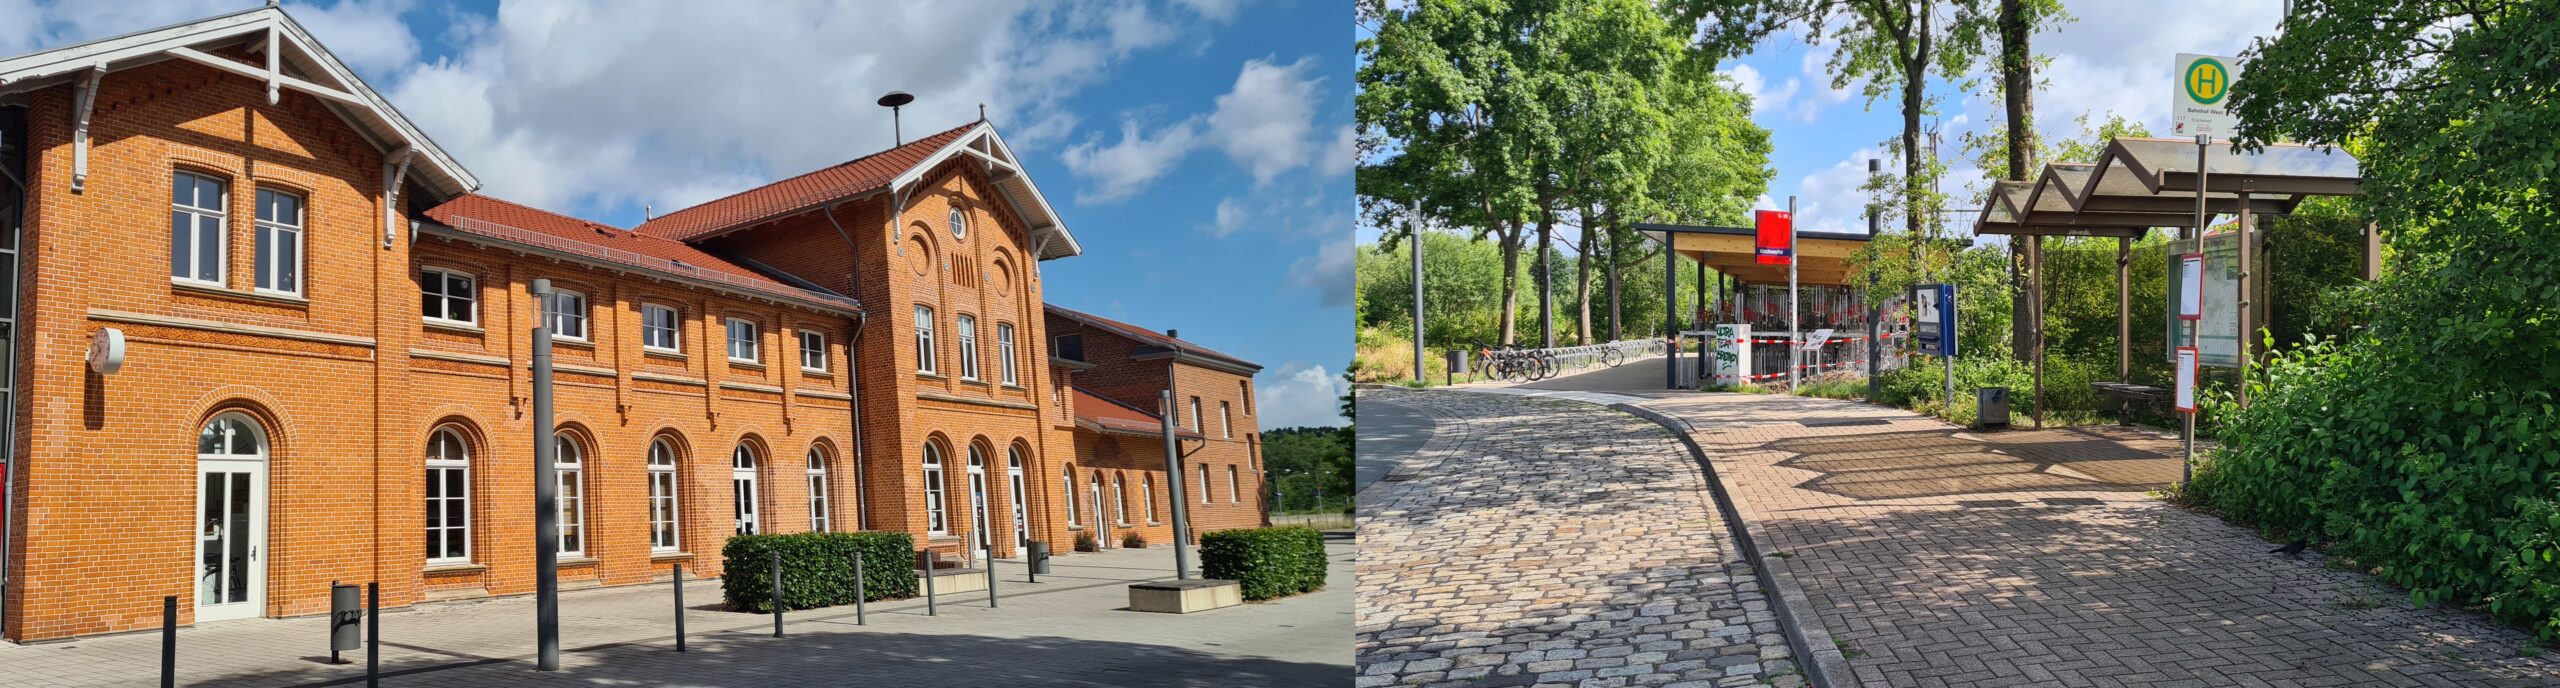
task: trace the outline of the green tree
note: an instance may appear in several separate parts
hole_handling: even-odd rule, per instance
[[[1341,428],[1292,427],[1265,431],[1262,435],[1262,456],[1270,477],[1275,502],[1270,506],[1275,513],[1299,513],[1343,510],[1352,498],[1354,463],[1350,447]]]

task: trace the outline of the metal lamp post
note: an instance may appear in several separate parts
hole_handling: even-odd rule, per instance
[[[1186,503],[1183,490],[1185,482],[1176,435],[1176,420],[1178,412],[1172,390],[1163,390],[1160,395],[1165,413],[1162,419],[1162,430],[1169,485],[1169,496],[1172,501],[1172,512],[1177,573],[1177,579],[1189,580],[1189,532]]]
[[[538,670],[557,671],[560,652],[557,573],[558,536],[552,370],[552,333],[548,317],[548,306],[554,293],[548,279],[534,279],[530,287],[536,305],[532,363],[536,528]]]

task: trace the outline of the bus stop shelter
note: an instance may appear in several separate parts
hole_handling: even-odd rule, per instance
[[[1714,324],[1759,321],[1771,325],[1784,323],[1790,306],[1786,299],[1789,265],[1759,263],[1753,228],[1638,223],[1634,230],[1664,245],[1666,322],[1673,324],[1666,336],[1696,338],[1703,342],[1714,336]],[[1806,364],[1792,359],[1776,365],[1781,371],[1757,376],[1764,378],[1786,378],[1785,366],[1795,366],[1798,372],[1864,366],[1870,345],[1869,330],[1852,323],[1873,325],[1862,288],[1850,284],[1846,259],[1869,242],[1868,234],[1797,231],[1794,244],[1797,315],[1807,331],[1829,328],[1849,333],[1828,339],[1816,359],[1835,362]],[[1683,258],[1715,272],[1714,301],[1708,300],[1708,270],[1699,270],[1686,318],[1681,304],[1677,265]],[[1782,330],[1754,332],[1753,339],[1795,347],[1804,335],[1789,326]],[[1679,356],[1665,356],[1665,389],[1679,388]],[[1697,365],[1702,379],[1707,369],[1703,345]]]
[[[2250,363],[2250,335],[2265,319],[2266,303],[2252,301],[2251,293],[2265,294],[2265,278],[2253,258],[2263,247],[2257,216],[2289,213],[2309,196],[2358,194],[2361,180],[2358,161],[2340,149],[2290,144],[2267,144],[2255,151],[2234,150],[2227,140],[2200,146],[2194,139],[2122,138],[2110,140],[2095,163],[2048,163],[2034,181],[1997,181],[1975,222],[1975,234],[2025,237],[2031,341],[2026,343],[2035,369],[2036,422],[2041,427],[2044,347],[2042,251],[2045,236],[2116,237],[2119,308],[2119,381],[2100,385],[2099,393],[2129,401],[2162,399],[2169,391],[2130,384],[2130,244],[2155,228],[2178,228],[2183,240],[2196,240],[2216,215],[2237,215],[2238,251],[2236,367],[2244,376]],[[2366,229],[2366,278],[2378,277],[2379,234],[2369,223]],[[2237,402],[2248,403],[2244,385]],[[2196,211],[2202,194],[2203,217]]]

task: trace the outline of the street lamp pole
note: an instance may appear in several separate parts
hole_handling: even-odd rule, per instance
[[[553,671],[558,669],[560,652],[557,575],[558,537],[553,394],[553,374],[552,333],[547,311],[554,292],[548,279],[534,279],[530,287],[535,305],[536,326],[533,331],[532,373],[535,477],[538,670]]]
[[[1410,230],[1412,265],[1413,311],[1413,351],[1414,355],[1413,374],[1417,385],[1423,384],[1426,379],[1424,368],[1425,347],[1424,338],[1424,288],[1422,223],[1419,218],[1419,204],[1417,200],[1409,205],[1408,223]]]
[[[1166,463],[1169,480],[1169,496],[1172,501],[1172,512],[1177,573],[1177,579],[1190,580],[1189,561],[1189,527],[1184,492],[1185,481],[1176,434],[1176,419],[1179,413],[1172,390],[1165,390],[1160,393],[1163,408],[1162,429]]]

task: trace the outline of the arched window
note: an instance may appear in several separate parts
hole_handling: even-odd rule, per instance
[[[555,452],[554,463],[557,486],[555,495],[558,512],[558,552],[564,556],[577,557],[583,556],[583,463],[580,445],[565,433],[555,433]]]
[[[1142,476],[1140,495],[1140,500],[1142,504],[1143,515],[1148,523],[1158,522],[1154,503],[1152,497],[1152,476]]]
[[[1062,469],[1062,490],[1061,495],[1066,496],[1064,507],[1070,525],[1081,525],[1077,504],[1078,500],[1074,498],[1075,490],[1074,467],[1070,464]]]
[[[1017,445],[1008,449],[1007,486],[1016,548],[1026,548],[1029,543],[1024,465],[1021,446]]]
[[[752,445],[742,442],[733,450],[732,479],[736,534],[749,535],[761,532],[758,515],[759,497],[757,465],[758,457]]]
[[[1097,524],[1106,517],[1107,512],[1104,506],[1101,471],[1092,471],[1089,477],[1089,497]]]
[[[651,547],[653,552],[671,552],[680,550],[678,521],[679,515],[677,496],[676,452],[669,439],[659,438],[651,443],[647,460],[648,494],[650,514]]]
[[[829,530],[829,503],[827,485],[827,464],[825,455],[820,448],[812,446],[807,455],[806,479],[808,486],[811,532],[825,532]]]
[[[935,443],[928,441],[923,447],[923,483],[928,521],[928,530],[930,535],[945,535],[949,533],[944,497],[943,469],[941,451]]]
[[[1129,523],[1125,500],[1125,475],[1115,475],[1112,490],[1113,511],[1117,522],[1124,525]]]
[[[265,569],[256,554],[265,540],[264,481],[266,448],[260,427],[246,415],[234,412],[218,416],[200,431],[198,450],[198,493],[200,570],[197,605],[200,618],[216,613],[228,616],[254,616],[263,598]]]
[[[460,433],[451,428],[439,428],[431,434],[425,457],[426,467],[425,493],[426,499],[426,560],[428,564],[469,562],[469,448]]]

